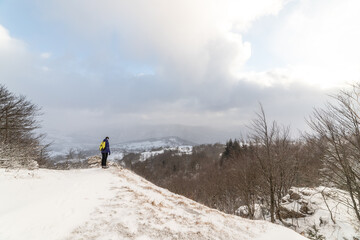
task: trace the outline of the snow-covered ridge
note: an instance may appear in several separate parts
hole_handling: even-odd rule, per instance
[[[141,153],[139,161],[143,162],[152,157],[165,153],[165,151],[174,151],[176,155],[184,155],[182,154],[188,155],[192,154],[193,146],[180,146],[178,147],[174,147],[164,148],[160,150],[154,151],[146,151]]]
[[[195,144],[177,137],[166,137],[168,138],[151,139],[133,142],[117,144],[111,144],[112,153],[109,157],[110,161],[118,160],[122,160],[126,153],[139,153],[140,155],[138,161],[145,161],[152,157],[162,154],[166,151],[172,151],[179,155],[188,154],[192,154],[193,146],[197,144]]]
[[[0,239],[14,240],[83,239],[132,239],[136,240],[167,239],[221,239],[262,240],[266,239],[287,240],[301,240],[305,238],[291,230],[265,221],[253,221],[230,215],[211,209],[186,198],[172,193],[156,186],[127,170],[116,168],[104,169],[90,169],[61,171],[57,170],[15,171],[6,171],[0,168],[0,191],[2,196],[0,200]]]
[[[144,161],[145,160],[152,156],[155,156],[164,152],[168,150],[176,151],[181,154],[191,154],[193,146],[198,145],[192,142],[176,137],[165,137],[163,138],[155,138],[143,140],[120,143],[112,142],[110,139],[110,144],[111,154],[108,160],[121,160],[126,154],[131,153],[144,153],[140,160]],[[63,156],[63,161],[65,160],[65,156],[68,155],[70,149],[73,148],[76,152],[80,152],[86,157],[92,156],[98,154],[99,154],[98,145],[86,146],[84,145],[79,147],[75,144],[72,144],[72,147],[64,147],[63,149],[51,150],[49,154],[53,157]],[[76,157],[73,162],[80,161]]]
[[[116,144],[112,143],[111,146],[114,149],[118,149],[123,150],[129,152],[141,152],[150,151],[154,149],[163,148],[176,148],[182,146],[192,146],[196,145],[196,144],[180,138],[176,137],[167,137],[163,138],[156,138],[137,141],[128,142],[122,143],[118,143]]]

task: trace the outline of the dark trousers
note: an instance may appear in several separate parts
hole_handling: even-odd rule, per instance
[[[107,156],[108,158],[108,153],[102,153],[102,164],[100,165],[105,166],[106,166]]]

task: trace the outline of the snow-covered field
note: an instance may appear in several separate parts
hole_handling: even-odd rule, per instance
[[[54,170],[8,170],[0,169],[0,239],[8,240],[77,239],[135,239],[139,240],[152,239],[252,239],[300,240],[305,238],[289,229],[263,221],[252,221],[235,216],[225,214],[207,207],[158,187],[127,170],[115,168],[107,169],[89,169],[64,171]]]

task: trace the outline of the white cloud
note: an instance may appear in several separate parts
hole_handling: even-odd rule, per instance
[[[7,29],[6,29],[2,26],[0,24],[0,36],[1,46],[3,46],[7,44],[7,43],[11,41],[11,38]]]
[[[11,55],[8,53],[19,54],[20,54],[25,51],[26,47],[25,43],[10,36],[9,30],[4,27],[5,26],[0,25],[0,56],[4,56],[6,54]]]
[[[51,53],[49,52],[43,52],[45,53],[41,53],[40,56],[41,58],[45,59],[49,59],[51,57]]]
[[[252,42],[244,41],[244,36],[256,21],[260,21],[263,16],[276,15],[285,7],[287,0],[196,0],[150,0],[105,0],[53,1],[37,0],[46,17],[42,19],[50,25],[55,22],[64,30],[64,36],[70,43],[63,48],[72,54],[55,54],[56,49],[41,53],[30,54],[24,43],[11,37],[6,29],[0,29],[0,40],[32,58],[22,58],[15,54],[17,61],[8,82],[13,85],[15,80],[24,91],[18,91],[25,94],[32,89],[32,96],[39,96],[39,105],[44,105],[47,113],[44,123],[50,128],[66,132],[82,131],[91,132],[103,122],[109,130],[122,126],[151,123],[162,125],[168,124],[199,125],[226,128],[241,125],[252,117],[258,101],[265,103],[266,110],[279,120],[296,122],[295,126],[303,127],[303,116],[309,113],[318,99],[319,91],[303,86],[305,80],[312,83],[328,69],[327,64],[318,64],[326,52],[329,59],[329,47],[318,47],[325,39],[317,44],[316,29],[322,28],[326,21],[318,26],[313,26],[319,12],[324,11],[319,7],[313,8],[314,14],[309,22],[308,10],[301,10],[301,6],[311,6],[310,2],[303,1],[289,13],[275,36],[270,35],[258,41],[268,41],[272,39],[273,54],[283,58],[288,65],[259,72],[244,72],[243,68],[252,54]],[[134,77],[127,73],[125,65],[135,65]],[[333,79],[335,74],[328,71],[329,79]],[[4,74],[10,70],[1,70],[0,77]],[[306,35],[307,28],[314,37]],[[343,76],[339,66],[338,75]],[[352,67],[350,59],[346,65]]]
[[[343,84],[360,80],[360,52],[358,47],[360,40],[360,17],[359,12],[360,6],[360,2],[356,0],[320,0],[316,1],[302,0],[294,5],[296,6],[283,19],[283,23],[271,38],[271,44],[272,54],[279,57],[289,65],[285,66],[291,74],[293,80],[324,88],[343,86]]]
[[[50,19],[65,22],[74,31],[74,35],[82,35],[86,40],[95,44],[105,44],[115,33],[119,40],[119,47],[121,55],[140,64],[148,64],[154,67],[158,74],[164,74],[169,80],[173,74],[183,74],[182,80],[188,79],[192,82],[201,82],[208,80],[208,74],[218,70],[225,74],[232,74],[238,72],[251,55],[251,44],[243,41],[241,34],[247,30],[256,19],[268,15],[276,15],[284,6],[286,0],[256,0],[252,1],[242,0],[178,0],[174,1],[160,0],[147,1],[143,0],[121,1],[112,0],[96,1],[82,1],[40,1],[42,8],[47,12]]]
[[[26,43],[23,41],[15,38],[11,36],[9,30],[4,27],[5,26],[0,25],[0,75],[1,83],[6,85],[17,86],[21,88],[25,81],[28,76],[32,75],[33,71],[32,66],[33,59],[32,55],[28,51]]]
[[[42,66],[41,69],[45,72],[50,71],[50,69],[48,67],[44,66]]]

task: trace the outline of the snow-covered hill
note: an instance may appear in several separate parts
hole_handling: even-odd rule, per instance
[[[238,239],[244,240],[251,239],[301,240],[305,238],[289,229],[263,221],[253,221],[230,215],[214,210],[158,187],[127,170],[116,168],[104,169],[89,169],[64,171],[48,170],[20,171],[0,169],[0,239],[12,240],[85,239],[135,239],[139,240],[154,239]]]
[[[110,161],[115,159],[120,160],[125,154],[130,153],[145,153],[146,156],[152,155],[156,155],[156,151],[167,150],[179,150],[179,152],[189,153],[191,147],[198,144],[174,136],[172,137],[154,138],[136,141],[117,143],[110,140],[110,147],[112,151],[112,157],[110,154]],[[76,143],[69,141],[65,144],[62,139],[58,138],[59,139],[54,140],[53,144],[50,148],[50,155],[54,157],[61,156],[65,157],[69,152],[70,149],[80,152],[86,157],[88,157],[99,153],[99,146],[101,139],[98,144],[84,144]]]
[[[192,146],[196,145],[196,144],[180,138],[176,137],[165,137],[163,138],[155,138],[137,141],[127,142],[123,143],[113,144],[110,146],[114,149],[120,149],[129,152],[140,152],[149,151],[154,149],[165,148],[175,148],[181,146]]]
[[[177,137],[166,137],[164,138],[155,138],[144,140],[139,141],[116,144],[111,144],[112,153],[109,157],[109,161],[117,161],[122,160],[126,153],[139,153],[140,155],[138,161],[144,161],[152,157],[163,153],[170,150],[176,152],[181,155],[182,154],[191,154],[194,145],[197,144],[182,139]]]

